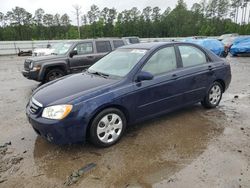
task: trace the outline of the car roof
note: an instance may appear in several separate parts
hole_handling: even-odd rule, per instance
[[[119,48],[122,49],[145,49],[149,50],[155,48],[165,45],[170,44],[174,44],[179,43],[181,42],[150,42],[148,43],[139,43],[123,46]]]
[[[123,40],[120,38],[99,38],[95,39],[89,39],[75,40],[72,42],[89,42],[92,41],[90,42],[95,41],[108,41],[119,40]]]
[[[144,49],[149,50],[163,46],[167,45],[176,44],[184,44],[198,46],[189,42],[184,42],[172,41],[170,42],[152,42],[140,43],[132,44],[120,47],[120,49]]]
[[[123,46],[118,48],[119,49],[139,49],[150,50],[154,50],[163,46],[175,44],[184,45],[195,46],[201,49],[206,52],[209,57],[214,61],[219,61],[221,60],[220,57],[219,57],[211,52],[211,51],[197,44],[192,43],[188,42],[181,42],[173,41],[171,42],[156,42],[144,43],[140,43],[128,45]]]

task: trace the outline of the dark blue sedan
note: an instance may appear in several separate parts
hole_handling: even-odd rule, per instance
[[[26,112],[29,120],[36,133],[51,142],[59,144],[82,142],[88,139],[96,146],[106,147],[114,144],[120,139],[128,125],[140,122],[192,104],[200,102],[205,108],[215,108],[220,102],[223,93],[229,86],[231,79],[230,65],[224,60],[220,58],[211,52],[195,44],[187,43],[141,43],[122,47],[104,57],[86,71],[82,73],[72,75],[53,81],[38,88],[33,94],[27,106]]]

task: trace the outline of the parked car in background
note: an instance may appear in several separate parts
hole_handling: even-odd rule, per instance
[[[228,37],[224,39],[221,41],[223,44],[226,51],[229,52],[231,47],[232,46],[234,41],[237,37],[235,36],[231,37]]]
[[[122,39],[126,41],[127,44],[135,44],[140,43],[140,41],[139,37],[132,36],[130,37],[123,37]]]
[[[229,37],[236,37],[240,35],[237,33],[232,33],[230,34],[224,34],[219,37],[218,40],[221,41]]]
[[[24,69],[22,73],[26,78],[34,80],[41,82],[48,82],[61,77],[68,74],[79,72],[89,67],[108,53],[121,46],[125,45],[125,41],[121,39],[91,39],[87,40],[83,40],[67,42],[58,44],[54,49],[52,55],[47,56],[35,57],[29,58],[25,60],[24,65]]]
[[[42,46],[39,46],[35,48],[32,52],[32,56],[42,56],[51,55],[51,54],[53,51],[52,45],[51,44],[47,44],[47,47],[46,48]]]
[[[51,44],[48,43],[46,48],[42,47],[35,48],[33,51],[32,56],[44,56],[51,55],[56,47],[57,48],[58,48],[66,42],[68,42],[66,41],[64,42],[62,42]]]
[[[239,36],[241,37],[237,37],[233,42],[233,44],[230,49],[230,54],[231,52],[232,56],[245,55],[250,55],[250,36]]]
[[[18,48],[18,54],[16,55],[21,56],[31,56],[32,54],[32,50],[20,50],[20,48]]]
[[[193,36],[189,38],[196,39],[206,39],[208,37],[206,36]]]
[[[85,72],[58,79],[46,84],[35,90],[26,109],[27,116],[36,133],[51,142],[59,144],[82,142],[88,138],[94,145],[101,147],[105,147],[113,145],[120,139],[128,125],[134,124],[192,104],[200,102],[205,108],[214,108],[219,104],[223,94],[229,86],[231,79],[230,65],[210,51],[198,45],[189,43],[173,43],[158,42],[154,43],[143,43],[124,46],[110,53],[93,65]]]
[[[217,55],[221,57],[226,57],[228,54],[228,50],[226,50],[222,42],[217,40],[218,39],[211,39],[205,38],[207,39],[196,39],[188,38],[183,41],[193,43],[200,45],[216,54]]]

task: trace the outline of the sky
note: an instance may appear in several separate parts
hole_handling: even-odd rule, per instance
[[[101,10],[105,7],[111,8],[115,8],[119,11],[126,9],[130,9],[133,7],[137,7],[140,11],[147,6],[152,6],[152,7],[156,6],[160,7],[163,12],[167,7],[174,8],[178,0],[0,0],[0,12],[5,13],[10,10],[16,6],[22,7],[27,11],[33,14],[37,8],[42,8],[47,13],[53,14],[53,15],[57,13],[61,14],[67,13],[70,17],[73,22],[71,23],[75,23],[74,9],[72,5],[79,5],[82,7],[81,12],[84,14],[89,10],[91,5],[94,4],[98,6]],[[189,8],[197,1],[194,0],[185,0],[185,1]]]

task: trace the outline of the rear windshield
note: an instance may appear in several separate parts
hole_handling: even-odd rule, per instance
[[[130,38],[129,41],[132,45],[133,44],[140,43],[139,39],[137,38]]]

